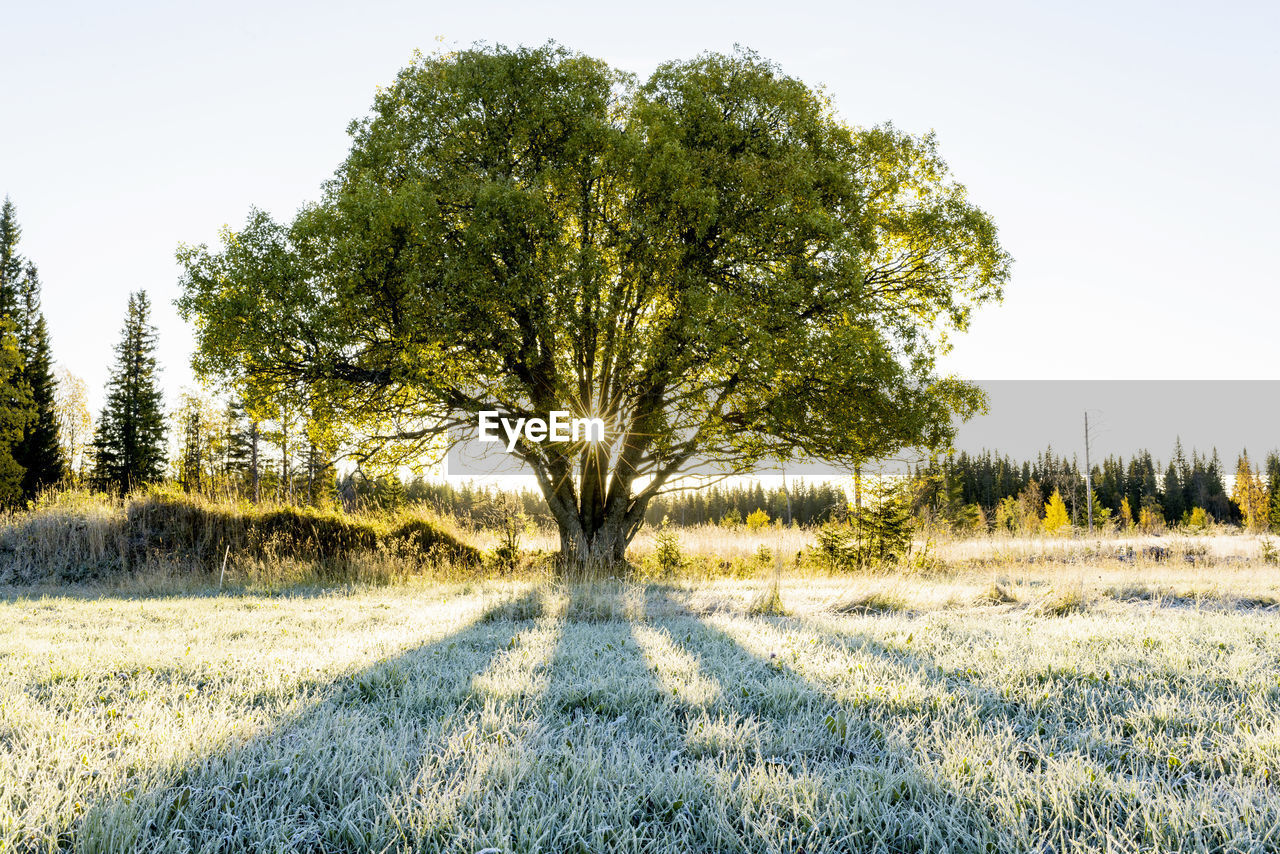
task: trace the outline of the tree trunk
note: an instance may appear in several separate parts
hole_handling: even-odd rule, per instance
[[[259,453],[259,422],[254,420],[251,425],[251,458],[253,501],[256,506],[261,503],[260,478]]]
[[[561,546],[559,560],[559,571],[565,578],[578,579],[618,574],[626,570],[626,550],[635,532],[627,522],[623,514],[605,516],[594,530],[588,530],[581,519],[574,520],[575,524],[566,525],[561,523],[559,527]]]

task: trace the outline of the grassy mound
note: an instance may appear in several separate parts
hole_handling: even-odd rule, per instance
[[[339,581],[376,577],[387,573],[368,571],[378,562],[400,575],[446,564],[473,569],[481,563],[480,551],[464,542],[439,519],[407,514],[389,519],[292,506],[255,506],[245,503],[216,503],[202,497],[167,491],[155,491],[120,499],[83,493],[61,493],[31,511],[7,517],[0,527],[0,580],[22,583],[100,579],[150,568],[192,572],[217,572],[225,560],[241,564],[287,564],[319,579]]]

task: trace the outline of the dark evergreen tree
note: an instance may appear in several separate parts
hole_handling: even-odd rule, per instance
[[[19,297],[25,266],[24,260],[18,251],[21,232],[16,216],[16,209],[10,199],[6,196],[0,210],[0,317],[8,316],[16,323],[19,311]]]
[[[34,410],[22,439],[14,449],[15,460],[25,469],[22,481],[22,491],[26,499],[33,499],[40,490],[61,481],[67,470],[60,441],[56,403],[56,379],[54,374],[48,330],[40,304],[40,283],[35,265],[27,264],[21,287],[19,314],[18,344],[24,360],[22,375],[29,389]]]
[[[184,490],[191,492],[201,492],[203,485],[203,474],[206,462],[204,452],[207,442],[202,433],[203,425],[200,411],[197,406],[189,406],[179,413],[178,427],[181,432],[181,444],[177,466],[177,477]]]
[[[251,471],[254,453],[252,432],[253,426],[247,419],[242,400],[233,396],[226,403],[225,422],[226,434],[224,442],[224,453],[222,461],[222,474],[230,491],[241,495],[247,487],[251,489]]]
[[[1269,514],[1270,528],[1272,532],[1280,532],[1280,452],[1273,451],[1266,457],[1267,486],[1270,505]]]
[[[23,273],[23,261],[17,250],[20,234],[14,206],[7,195],[0,209],[0,507],[15,507],[21,502],[23,468],[13,455],[33,416],[30,393],[22,376],[23,360],[17,336],[18,297],[20,280]]]
[[[1239,516],[1234,505],[1229,499],[1222,476],[1222,467],[1219,454],[1215,446],[1212,452],[1206,471],[1207,501],[1205,507],[1216,520],[1235,523],[1239,521]]]
[[[36,270],[18,251],[21,233],[13,203],[7,196],[0,208],[0,324],[0,347],[13,347],[18,356],[19,368],[16,374],[3,373],[2,378],[6,424],[21,424],[21,431],[15,443],[5,440],[0,478],[6,484],[0,491],[6,503],[11,503],[6,486],[16,473],[21,497],[31,498],[42,485],[56,482],[62,476],[61,453],[57,438],[57,423],[53,402],[55,386],[48,344],[48,334],[39,310],[39,285]]]
[[[14,449],[21,440],[31,420],[33,413],[30,391],[21,375],[23,362],[12,320],[0,316],[0,507],[11,508],[21,505],[23,468],[14,458]]]
[[[155,354],[156,332],[149,319],[150,304],[144,290],[130,295],[127,316],[120,343],[116,347],[116,363],[107,386],[106,400],[93,443],[94,480],[100,488],[116,491],[127,491],[162,478],[165,461],[164,440],[165,422]]]
[[[1165,473],[1164,478],[1161,507],[1165,521],[1170,525],[1176,525],[1180,523],[1187,509],[1184,505],[1183,490],[1178,474],[1178,470],[1175,462],[1170,462]]]
[[[1176,467],[1178,480],[1181,486],[1182,493],[1181,498],[1184,513],[1189,513],[1196,505],[1194,493],[1195,487],[1193,480],[1193,466],[1186,456],[1179,436],[1176,440],[1173,455],[1172,464]]]

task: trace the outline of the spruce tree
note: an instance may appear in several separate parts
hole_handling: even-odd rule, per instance
[[[0,317],[7,316],[16,322],[18,313],[20,286],[24,271],[24,260],[17,250],[21,234],[21,230],[16,217],[16,210],[11,200],[6,196],[0,210]]]
[[[57,384],[53,369],[48,329],[40,304],[40,283],[35,266],[28,263],[21,287],[18,345],[24,359],[22,375],[30,391],[34,411],[22,438],[14,452],[15,460],[26,469],[21,482],[24,498],[32,499],[44,488],[61,482],[66,470],[60,441],[56,398]]]
[[[22,377],[23,362],[12,320],[0,316],[0,507],[10,508],[21,506],[23,467],[15,460],[13,451],[22,438],[31,420],[33,411],[30,391]]]
[[[1280,453],[1273,451],[1266,457],[1267,483],[1267,489],[1269,501],[1269,510],[1268,514],[1270,531],[1275,532],[1280,532]]]
[[[18,251],[21,233],[13,203],[7,196],[0,208],[0,346],[5,352],[0,369],[0,392],[4,409],[4,425],[0,430],[3,460],[0,464],[0,500],[7,504],[16,504],[19,497],[31,498],[41,485],[56,482],[62,475],[61,457],[57,439],[57,424],[53,401],[55,388],[48,345],[48,334],[39,310],[39,285],[36,270]],[[10,373],[8,366],[10,348],[18,357],[17,373]],[[10,495],[9,485],[16,476],[19,492],[18,498]],[[8,437],[14,424],[20,432],[12,442]]]
[[[222,439],[223,451],[221,463],[221,474],[229,493],[238,496],[243,495],[247,488],[251,490],[256,464],[254,442],[255,422],[248,419],[242,399],[233,395],[227,401],[222,421],[225,434]]]
[[[121,339],[115,350],[116,362],[107,385],[107,395],[93,443],[94,479],[99,488],[122,492],[159,480],[162,476],[165,462],[165,424],[161,393],[157,384],[156,331],[149,321],[150,303],[144,290],[130,295],[127,315]]]
[[[1188,508],[1184,506],[1184,491],[1178,475],[1178,468],[1175,462],[1170,462],[1164,476],[1164,487],[1162,495],[1162,511],[1166,523],[1172,526],[1179,524]]]

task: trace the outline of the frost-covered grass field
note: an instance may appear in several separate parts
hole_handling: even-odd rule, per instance
[[[408,586],[293,595],[10,595],[0,603],[0,850],[171,851],[1099,851],[1264,851],[1280,847],[1280,644],[1274,582],[1265,570],[1130,569],[1026,576],[784,580],[780,596],[789,616],[751,616],[763,584],[729,581],[699,586]]]

